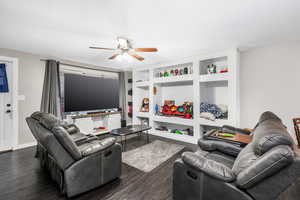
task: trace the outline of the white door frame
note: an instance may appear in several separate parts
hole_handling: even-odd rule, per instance
[[[18,136],[19,122],[19,118],[18,99],[18,59],[16,58],[10,57],[0,56],[0,62],[4,62],[11,63],[12,69],[12,113],[12,137],[11,139],[12,143],[11,145],[13,150],[14,149],[18,146]]]

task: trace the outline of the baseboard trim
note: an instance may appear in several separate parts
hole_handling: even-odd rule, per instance
[[[32,143],[28,143],[17,145],[17,146],[13,148],[13,150],[17,150],[26,148],[34,146],[38,145],[37,144],[37,142],[30,142]]]

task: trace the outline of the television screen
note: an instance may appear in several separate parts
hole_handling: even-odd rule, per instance
[[[119,108],[119,79],[112,77],[101,77],[87,76],[74,74],[70,74],[66,73],[64,76],[64,108],[65,112],[93,111],[98,110],[110,109],[115,108]]]

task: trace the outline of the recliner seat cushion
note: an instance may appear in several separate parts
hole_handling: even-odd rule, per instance
[[[110,137],[100,140],[93,140],[86,142],[79,146],[79,150],[80,150],[82,156],[87,156],[91,154],[105,149],[110,147],[111,146],[115,144],[116,140],[114,137]]]
[[[78,160],[82,158],[81,154],[75,143],[70,136],[66,130],[61,126],[57,126],[52,129],[52,132],[57,139],[60,143],[72,156],[75,160]]]
[[[190,152],[185,152],[182,154],[182,158],[183,162],[208,175],[217,179],[227,182],[231,182],[235,180],[235,176],[231,169],[225,165],[219,162],[210,159],[206,157],[199,156],[194,153]]]

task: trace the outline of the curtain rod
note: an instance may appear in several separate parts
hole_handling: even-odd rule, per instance
[[[87,69],[92,69],[102,71],[110,72],[121,73],[119,71],[115,71],[104,69],[96,69],[80,65],[70,64],[58,61],[59,63],[65,65],[75,67]],[[40,59],[40,61],[45,61],[45,62],[50,59]]]

